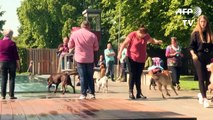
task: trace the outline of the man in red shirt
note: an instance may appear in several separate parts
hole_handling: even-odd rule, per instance
[[[81,95],[79,99],[86,99],[87,95],[87,90],[89,90],[90,94],[90,99],[94,99],[95,97],[95,93],[93,76],[94,70],[93,71],[94,63],[94,52],[97,51],[98,51],[99,47],[98,40],[95,34],[90,31],[90,25],[88,21],[83,21],[81,25],[81,29],[78,30],[72,33],[69,41],[68,46],[70,49],[75,48],[74,54],[74,58],[77,63],[77,67],[80,79],[81,89]]]

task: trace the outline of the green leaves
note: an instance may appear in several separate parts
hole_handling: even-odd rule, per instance
[[[5,24],[5,20],[0,20],[0,29],[1,31],[4,24]],[[0,11],[0,17],[3,15],[5,11]],[[4,37],[3,36],[0,32],[0,38]]]
[[[57,48],[58,45],[62,42],[62,38],[69,35],[70,34],[70,30],[72,26],[76,26],[80,24],[79,22],[82,16],[81,13],[83,10],[82,2],[83,0],[76,1],[62,0],[23,0],[20,7],[18,9],[18,15],[21,25],[20,30],[19,28],[20,34],[18,40],[21,41],[22,46],[25,46],[29,48]]]
[[[213,11],[212,13],[213,6],[213,2],[211,1],[208,2],[188,0],[100,0],[41,0],[23,0],[21,6],[18,10],[18,14],[21,25],[20,30],[20,35],[18,39],[21,43],[28,47],[37,47],[56,48],[58,44],[62,42],[62,38],[69,35],[71,27],[79,26],[83,18],[82,11],[89,7],[102,10],[101,17],[101,23],[102,39],[100,44],[103,49],[106,42],[111,41],[116,47],[118,43],[123,41],[122,37],[126,36],[130,32],[136,30],[141,24],[145,24],[148,29],[151,36],[158,39],[162,39],[164,42],[162,46],[164,47],[170,44],[170,36],[176,36],[179,42],[183,47],[187,47],[192,30],[196,23],[197,17],[190,16],[184,15],[176,15],[176,11],[180,8],[193,8],[194,6],[198,6],[203,10],[203,14],[207,15],[211,23],[213,20]],[[186,25],[185,27],[182,20],[195,20],[192,26]],[[1,22],[0,27],[1,29]]]

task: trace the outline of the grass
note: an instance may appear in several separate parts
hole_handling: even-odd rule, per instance
[[[198,83],[199,82],[194,80],[194,76],[188,75],[184,76],[181,76],[180,79],[180,85],[182,90],[199,90]]]

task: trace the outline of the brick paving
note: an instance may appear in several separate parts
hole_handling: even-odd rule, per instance
[[[178,97],[171,90],[170,92],[171,96],[164,100],[158,90],[149,90],[148,86],[143,84],[142,86],[143,94],[149,98],[145,100],[141,99],[133,100],[128,100],[128,86],[126,82],[113,82],[109,81],[109,93],[96,93],[96,100],[92,101],[90,100],[86,100],[82,101],[78,100],[80,87],[76,87],[77,91],[77,94],[72,94],[72,90],[64,95],[60,92],[56,93],[57,94],[45,92],[46,87],[44,84],[42,92],[16,92],[17,100],[8,100],[8,97],[6,100],[0,101],[0,106],[1,120],[53,120],[61,120],[84,119],[148,119],[178,119],[176,120],[185,119],[192,119],[197,118],[197,120],[209,120],[213,119],[212,113],[213,107],[212,102],[209,108],[203,108],[203,106],[199,104],[196,96],[199,91],[183,91],[185,90],[178,91]],[[41,76],[45,79],[48,76]],[[208,94],[209,98],[213,95]]]

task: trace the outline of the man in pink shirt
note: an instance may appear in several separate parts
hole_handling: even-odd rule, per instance
[[[134,31],[129,34],[128,35],[122,44],[119,51],[117,58],[120,59],[121,57],[122,52],[125,47],[128,46],[127,49],[127,62],[130,76],[129,79],[129,98],[131,99],[135,99],[135,97],[133,93],[134,83],[137,91],[136,98],[145,98],[147,97],[143,96],[141,89],[141,78],[142,70],[143,70],[146,58],[146,49],[147,43],[160,44],[162,43],[162,41],[153,39],[148,33],[148,30],[143,26],[145,25],[141,25],[137,31]]]
[[[94,63],[94,52],[97,51],[98,51],[99,47],[98,40],[95,34],[90,31],[90,25],[88,21],[83,21],[81,24],[81,29],[80,29],[76,31],[71,34],[70,39],[68,45],[69,48],[75,48],[74,58],[77,63],[77,69],[80,77],[81,91],[81,95],[79,99],[86,99],[87,93],[88,88],[89,90],[91,99],[95,99],[95,90],[93,77],[94,69],[93,71]]]

